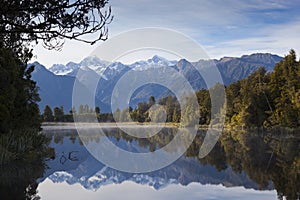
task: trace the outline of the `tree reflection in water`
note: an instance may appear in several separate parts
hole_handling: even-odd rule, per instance
[[[0,167],[0,195],[1,199],[10,200],[24,200],[22,199],[31,200],[41,199],[38,195],[36,190],[38,186],[37,180],[43,176],[45,168],[44,161],[29,163],[24,162],[20,163],[12,163],[8,165]]]
[[[255,132],[224,132],[212,151],[208,155],[202,159],[198,158],[200,148],[203,142],[205,135],[205,131],[199,130],[196,138],[183,157],[184,159],[191,158],[197,159],[202,166],[208,165],[213,166],[216,170],[221,172],[229,169],[237,173],[244,173],[259,186],[255,189],[266,190],[276,188],[279,199],[299,199],[300,189],[300,137],[295,134],[278,134]],[[0,167],[0,193],[1,199],[39,199],[36,189],[37,189],[39,178],[43,177],[45,169],[44,161],[38,161],[34,162],[13,164]],[[116,129],[106,129],[106,135],[115,141],[125,141],[128,145],[134,141],[135,144],[146,149],[151,152],[161,148],[174,138],[176,131],[175,129],[164,129],[158,134],[149,138],[134,138]],[[79,142],[75,130],[62,132],[56,132],[52,130],[45,134],[52,139],[53,144],[64,145],[64,139],[69,138],[71,145],[82,145],[87,142],[94,142],[98,143],[102,139],[96,136],[81,137]],[[148,175],[154,174],[166,179],[177,179],[179,183],[184,185],[196,180],[189,177],[178,176],[163,170],[172,170],[172,165],[157,172],[149,173]],[[191,174],[202,172],[194,169],[195,166],[186,162],[179,161],[176,165],[190,172],[194,170]],[[64,154],[68,161],[80,162],[79,157],[80,152],[71,151]],[[245,181],[241,182],[246,189],[254,185]],[[232,186],[229,181],[225,186]],[[131,177],[128,173],[126,176]]]

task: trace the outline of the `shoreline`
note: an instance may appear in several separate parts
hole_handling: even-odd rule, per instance
[[[159,127],[174,128],[179,127],[179,124],[173,123],[166,123],[156,124],[146,123],[128,122],[124,122],[117,124],[113,122],[92,123],[84,122],[79,123],[69,122],[43,122],[40,126],[44,129],[50,129],[55,127],[59,127],[61,129],[71,129],[79,127],[82,128],[96,128],[100,126],[100,127],[107,128],[130,127],[128,128],[133,127],[134,129],[137,125],[140,128],[144,128]]]
[[[129,128],[131,127],[136,128],[137,125],[140,128],[151,128],[155,127],[174,128],[179,128],[181,123],[176,123],[172,122],[164,123],[157,124],[157,123],[152,124],[147,122],[142,123],[134,122],[123,122],[118,124],[118,125],[114,122],[100,122],[102,123],[83,122],[77,123],[73,122],[44,122],[40,125],[44,130],[51,129],[55,127],[62,129],[88,128],[98,128],[99,126],[105,128],[112,128],[125,127]],[[226,131],[245,132],[268,133],[272,132],[278,134],[282,134],[291,133],[296,135],[300,135],[300,128],[296,128],[282,127],[277,126],[268,128],[260,127],[253,127],[235,126],[223,125],[225,126],[215,125],[211,126],[205,125],[196,125],[195,128],[199,130],[206,130],[210,128],[218,130]]]

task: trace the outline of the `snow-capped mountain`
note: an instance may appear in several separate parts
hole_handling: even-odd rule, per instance
[[[107,80],[110,80],[117,76],[122,72],[126,72],[131,69],[126,65],[125,65],[120,62],[115,62],[113,63],[108,66],[107,67],[103,72],[102,77]]]
[[[94,55],[95,56],[90,56],[84,59],[79,63],[81,67],[82,66],[87,66],[91,68],[95,68],[108,66],[110,63],[110,62],[102,60],[96,56]]]
[[[71,62],[66,65],[60,64],[55,64],[51,67],[49,68],[49,72],[50,71],[56,75],[64,75],[72,73],[73,71],[78,69],[79,67],[79,65],[75,63]]]
[[[55,64],[51,67],[49,68],[49,72],[50,71],[57,75],[61,75],[76,76],[78,69],[83,67],[87,67],[94,71],[101,76],[106,79],[110,79],[121,71],[123,71],[125,67],[129,67],[134,70],[138,70],[140,71],[145,70],[152,67],[158,67],[171,66],[175,65],[178,61],[170,61],[162,57],[156,55],[151,58],[147,60],[143,61],[143,60],[135,62],[127,66],[119,62],[109,63],[111,62],[101,60],[96,56],[91,56],[84,59],[79,63],[70,62],[65,65],[61,64]]]
[[[51,67],[49,68],[49,72],[50,71],[57,75],[64,75],[73,76],[75,77],[79,69],[83,67],[87,67],[91,69],[97,73],[98,75],[102,76],[102,75],[106,68],[110,63],[108,61],[104,61],[100,59],[96,56],[90,56],[84,59],[79,63],[70,62],[65,65],[61,64],[55,64]]]
[[[130,65],[129,65],[132,69],[141,71],[146,70],[149,68],[154,67],[161,67],[172,66],[176,64],[178,62],[176,61],[170,61],[162,57],[156,55],[151,58],[145,61],[139,61],[134,63]]]
[[[97,56],[91,56],[86,58],[79,63],[80,67],[88,67],[93,70],[98,74],[101,76],[107,67],[108,66],[111,64],[110,62],[99,59]]]
[[[77,76],[78,80],[92,93],[96,90],[96,97],[102,103],[101,111],[110,112],[111,98],[112,93],[115,86],[122,76],[130,70],[145,71],[149,70],[154,67],[171,67],[183,75],[186,80],[190,83],[194,90],[198,90],[207,87],[200,73],[210,69],[212,65],[217,66],[225,85],[245,78],[262,66],[268,71],[272,71],[276,63],[283,59],[281,57],[267,53],[256,53],[258,54],[246,55],[238,58],[232,57],[225,57],[218,60],[200,60],[197,62],[190,62],[186,59],[182,59],[178,61],[170,61],[164,58],[157,56],[127,65],[120,62],[116,62],[110,63],[102,60],[95,56],[88,57],[84,59],[79,63],[70,62],[66,65],[57,64],[52,66],[49,71],[45,68],[41,70],[36,69],[37,71],[33,77],[37,82],[40,87],[40,91],[42,99],[40,103],[42,110],[45,103],[56,106],[64,105],[68,109],[72,107],[71,102],[68,106],[66,102],[60,102],[58,97],[67,94],[71,97],[72,91],[72,84]],[[154,96],[156,100],[171,94],[165,88],[155,84],[143,86],[132,96],[130,106],[135,107],[139,102],[148,101],[149,97]]]
[[[46,67],[37,62],[28,65],[34,65],[35,69],[32,74],[32,79],[37,82],[37,86],[39,87],[39,94],[42,101],[38,102],[41,112],[47,104],[52,108],[60,106],[64,106],[63,107],[66,113],[72,108],[72,95],[74,83],[76,78],[72,76],[60,75],[56,75],[53,73],[46,69]],[[92,95],[91,89],[94,84],[98,79],[99,75],[92,70],[87,67],[82,67],[77,77],[80,82],[78,85],[79,90],[83,92],[82,95],[83,97],[87,96]],[[107,112],[109,111],[109,107],[101,102],[98,98],[96,102],[103,111]]]

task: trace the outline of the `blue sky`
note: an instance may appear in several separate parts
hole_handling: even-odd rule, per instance
[[[159,27],[172,29],[180,32],[188,36],[202,45],[211,58],[219,58],[225,56],[238,56],[258,52],[268,52],[281,55],[287,54],[290,49],[294,48],[299,55],[300,53],[300,0],[246,0],[184,0],[121,0],[110,0],[110,4],[112,8],[114,16],[114,20],[109,27],[109,38],[126,31],[137,28],[150,27]],[[67,41],[62,51],[58,52],[45,50],[39,44],[35,50],[36,60],[49,67],[55,63],[66,63],[70,61],[78,62],[89,55],[102,41],[93,46],[73,41]]]

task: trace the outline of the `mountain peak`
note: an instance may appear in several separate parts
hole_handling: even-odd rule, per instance
[[[110,63],[110,62],[102,60],[98,57],[95,55],[91,56],[90,56],[83,59],[79,64],[79,65],[84,66],[100,66],[107,67]]]
[[[252,57],[258,58],[262,58],[274,56],[273,54],[267,53],[252,53],[254,54],[247,55],[243,55],[242,54],[241,59],[246,58],[252,58],[250,57],[254,58]]]
[[[151,58],[153,59],[149,59],[156,63],[160,62],[161,61],[168,61],[166,59],[157,55],[155,55]]]
[[[181,59],[178,61],[178,65],[185,65],[189,63],[189,61],[185,59]]]
[[[33,75],[34,74],[39,72],[40,74],[41,72],[46,73],[44,72],[48,73],[49,72],[44,65],[41,64],[37,61],[34,62],[27,65],[29,67],[33,65],[34,67]]]
[[[103,72],[110,63],[111,62],[101,60],[101,59],[94,55],[95,56],[90,56],[83,59],[80,63],[70,62],[65,65],[61,64],[55,64],[51,67],[49,68],[49,72],[50,71],[57,75],[63,75],[76,76],[78,70],[82,67],[87,67],[92,70],[94,71],[101,76]],[[82,69],[86,69],[88,68],[84,68]]]
[[[266,63],[276,63],[282,60],[283,58],[277,55],[272,54],[268,53],[253,53],[255,54],[248,55],[244,55],[239,59],[249,62],[261,62],[262,60]]]
[[[227,62],[232,60],[237,58],[235,57],[229,57],[225,56],[227,57],[223,57],[218,61],[223,62]]]
[[[34,65],[35,66],[35,70],[45,68],[45,66],[44,66],[37,61],[34,62],[27,65],[30,66]]]

